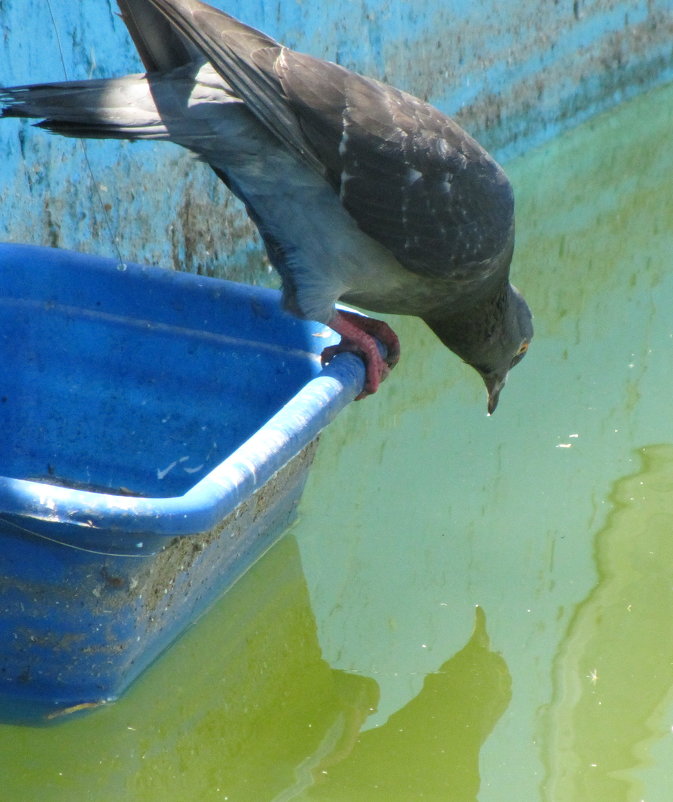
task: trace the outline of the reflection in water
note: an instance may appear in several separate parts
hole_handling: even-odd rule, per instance
[[[542,797],[550,802],[629,802],[646,798],[634,770],[648,764],[648,746],[671,728],[662,715],[673,698],[673,445],[660,445],[639,449],[643,469],[616,482],[610,498],[613,510],[594,540],[598,582],[586,599],[578,606],[556,659],[553,701],[543,717],[545,774]]]
[[[400,710],[393,714],[383,726],[364,732],[355,742],[349,755],[329,756],[321,763],[315,776],[319,783],[307,794],[306,799],[337,800],[385,800],[405,802],[411,799],[422,799],[463,802],[475,801],[479,787],[479,750],[509,703],[511,694],[510,677],[502,656],[490,651],[484,611],[476,607],[475,630],[466,646],[426,678],[420,693]]]
[[[253,570],[253,574],[233,588],[225,601],[226,619],[212,614],[201,623],[209,627],[214,649],[221,659],[214,665],[205,666],[196,686],[183,688],[183,710],[165,709],[165,734],[176,720],[184,722],[178,741],[167,753],[165,739],[158,739],[151,749],[155,771],[143,770],[134,787],[134,799],[225,799],[252,802],[293,798],[312,782],[319,764],[349,753],[365,718],[377,707],[378,687],[373,680],[330,668],[321,655],[295,538],[286,535]],[[157,796],[157,774],[171,779]],[[188,676],[189,666],[174,666],[175,676]],[[173,763],[176,751],[182,761],[178,769]],[[181,657],[189,663],[190,653]]]
[[[360,734],[363,723],[376,706],[379,688],[372,679],[332,669],[322,658],[295,539],[287,535],[197,628],[187,633],[119,702],[88,717],[41,730],[0,726],[0,752],[4,766],[12,766],[6,777],[2,765],[3,799],[32,799],[104,802],[111,800],[231,800],[257,802],[305,799],[359,800],[427,798],[468,802],[475,799],[479,784],[479,749],[510,700],[510,678],[502,657],[490,651],[483,611],[477,607],[475,629],[467,645],[426,679],[420,693],[382,726]],[[194,665],[193,654],[217,653],[218,659]]]

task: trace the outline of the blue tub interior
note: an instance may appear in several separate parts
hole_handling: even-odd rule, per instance
[[[126,495],[165,497],[183,494],[235,449],[321,369],[318,354],[330,340],[330,330],[318,324],[306,324],[278,311],[278,293],[165,270],[117,263],[68,252],[30,247],[2,245],[0,249],[0,352],[4,368],[0,382],[0,475]]]

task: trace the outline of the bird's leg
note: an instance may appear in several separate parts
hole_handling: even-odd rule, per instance
[[[341,342],[337,345],[325,348],[322,353],[323,364],[327,364],[337,352],[350,351],[357,353],[363,357],[366,365],[366,378],[363,392],[356,398],[358,400],[376,392],[380,383],[399,360],[400,354],[399,338],[385,322],[342,310],[337,312],[328,325],[341,336]],[[377,340],[386,348],[386,358],[381,356]]]

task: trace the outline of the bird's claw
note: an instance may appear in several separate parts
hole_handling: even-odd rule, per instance
[[[341,343],[325,348],[321,354],[322,364],[328,364],[338,352],[353,352],[362,357],[366,367],[365,383],[362,391],[355,399],[360,400],[376,392],[379,386],[399,360],[400,354],[399,340],[391,328],[384,322],[346,311],[339,311],[330,323],[330,327],[341,334]],[[385,355],[382,356],[379,343],[384,346]]]

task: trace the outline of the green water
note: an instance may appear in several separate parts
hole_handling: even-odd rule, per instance
[[[116,705],[46,730],[0,726],[0,797],[3,802],[146,802],[326,800],[333,802],[436,800],[503,802],[668,802],[673,798],[673,393],[673,86],[642,97],[507,166],[518,193],[518,236],[514,276],[536,312],[536,338],[527,358],[514,372],[495,416],[487,418],[480,379],[447,353],[417,321],[395,320],[404,346],[403,361],[378,395],[347,410],[323,437],[296,526],[271,552]]]

